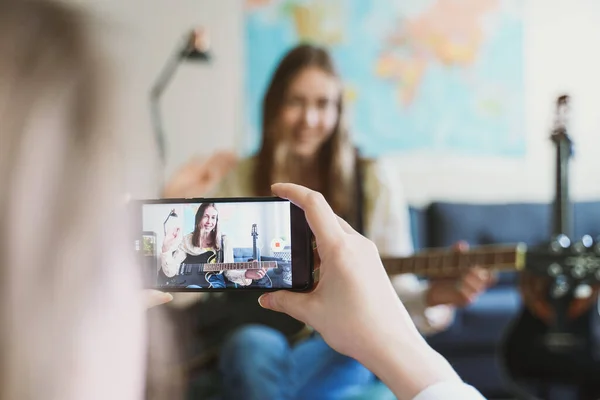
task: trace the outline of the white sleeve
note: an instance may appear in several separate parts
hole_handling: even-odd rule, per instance
[[[384,163],[378,163],[374,168],[377,183],[373,201],[370,234],[370,239],[374,241],[381,255],[389,257],[404,257],[414,253],[409,206],[404,194],[403,188],[399,179],[394,179],[388,171],[392,170],[392,166],[385,167]],[[428,283],[420,281],[414,274],[403,274],[391,277],[392,284],[420,332],[424,335],[428,335],[445,330],[454,320],[454,307],[446,305],[440,305],[432,307],[426,307],[425,298],[428,288]]]
[[[394,182],[389,173],[385,171],[384,165],[378,163],[374,167],[374,176],[376,183],[374,197],[372,204],[372,211],[370,229],[370,238],[377,246],[380,254],[392,257],[402,257],[411,255],[414,251],[412,240],[409,209],[409,204],[404,196],[404,192],[400,181]]]
[[[184,261],[187,255],[183,247],[183,242],[182,240],[178,246],[172,246],[172,248],[165,252],[161,254],[161,266],[165,275],[168,277],[172,277],[178,274],[181,263]]]
[[[434,384],[428,387],[419,393],[413,400],[447,400],[451,399],[470,400],[487,400],[475,388],[463,382],[458,381],[445,381]]]

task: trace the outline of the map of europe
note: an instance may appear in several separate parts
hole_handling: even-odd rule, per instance
[[[396,152],[432,150],[462,155],[520,157],[525,154],[524,92],[523,75],[523,27],[522,0],[245,0],[245,117],[249,152],[257,151],[260,141],[260,110],[262,98],[272,74],[282,56],[291,48],[302,41],[326,46],[333,56],[345,86],[344,99],[354,141],[366,156],[378,156]]]

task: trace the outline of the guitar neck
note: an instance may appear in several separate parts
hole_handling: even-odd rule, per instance
[[[567,131],[567,116],[569,108],[569,95],[563,95],[557,98],[555,127],[551,135],[551,139],[555,147],[555,192],[553,208],[553,224],[552,231],[553,235],[563,234],[571,238],[573,233],[572,218],[572,213],[569,195],[569,161],[573,154],[572,142]]]
[[[553,235],[564,234],[572,238],[572,220],[569,195],[569,159],[571,155],[571,146],[568,138],[560,140],[556,145],[555,197],[553,207]]]
[[[455,276],[474,266],[478,266],[482,268],[498,270],[518,270],[524,268],[526,247],[523,243],[510,246],[498,246],[494,245],[482,246],[463,252],[459,252],[446,249],[429,249],[410,257],[396,258],[383,257],[382,262],[389,275],[409,273],[425,276]]]
[[[192,267],[196,267],[200,270],[206,272],[216,272],[226,270],[245,270],[252,269],[250,270],[266,268],[264,269],[277,268],[277,261],[265,261],[263,262],[248,262],[226,263],[214,263],[192,264],[186,264],[187,266]]]

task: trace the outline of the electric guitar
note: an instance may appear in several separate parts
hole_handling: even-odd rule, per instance
[[[198,255],[192,255],[188,254],[185,259],[180,265],[178,274],[170,279],[166,283],[167,286],[180,286],[197,285],[212,288],[210,277],[216,273],[229,270],[270,269],[278,267],[276,261],[267,261],[261,262],[257,261],[247,262],[237,262],[229,263],[217,262],[219,254],[213,250],[209,250]]]
[[[258,236],[257,225],[258,224],[253,224],[252,226],[252,230],[251,235],[253,239],[253,253],[252,258],[247,261],[252,261],[256,260],[258,261],[257,241]]]

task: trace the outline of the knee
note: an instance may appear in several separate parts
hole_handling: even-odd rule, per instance
[[[284,335],[280,332],[276,330],[265,326],[257,325],[249,325],[236,330],[226,341],[221,352],[221,366],[225,368],[238,368],[246,365],[256,368],[266,363],[270,364],[275,360],[287,357],[289,352],[289,345]]]

